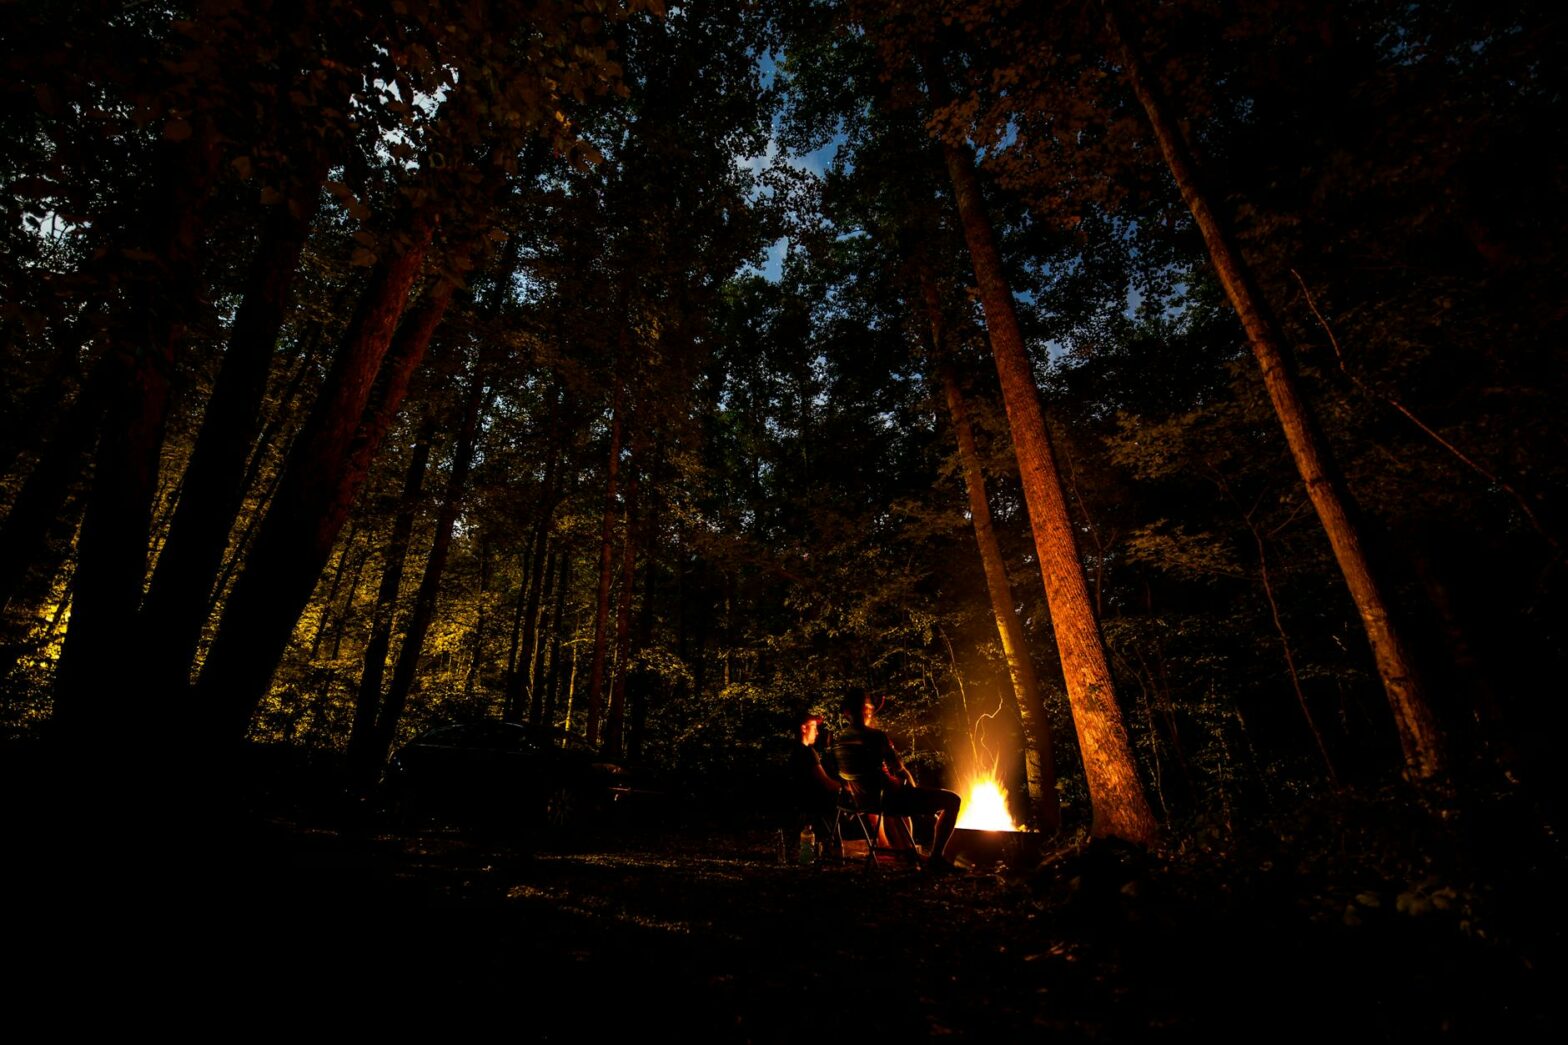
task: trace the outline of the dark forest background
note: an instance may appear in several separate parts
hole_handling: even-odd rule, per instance
[[[1285,812],[1315,796],[1404,786],[1515,791],[1550,806],[1563,661],[1564,347],[1564,9],[1544,3],[1181,2],[1126,6],[1115,38],[1102,3],[931,0],[896,4],[432,0],[352,5],[303,0],[126,3],[1,2],[0,385],[0,730],[73,759],[214,758],[242,740],[318,754],[371,782],[395,745],[437,723],[491,718],[558,727],[666,780],[749,780],[802,706],[830,707],[851,684],[889,695],[883,715],[920,775],[934,782],[966,763],[982,715],[1014,793],[1024,794],[1023,726],[977,541],[949,388],[963,401],[1025,656],[1036,670],[1066,828],[1088,831],[1091,800],[988,330],[995,328],[954,198],[957,156],[970,165],[1026,346],[1138,783],[1168,839],[1225,838],[1240,817]],[[1404,748],[1367,637],[1205,238],[1126,75],[1141,61],[1277,333],[1419,670],[1443,757],[1424,767]]]

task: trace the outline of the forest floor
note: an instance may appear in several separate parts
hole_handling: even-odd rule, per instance
[[[1334,839],[1269,831],[1267,847],[1151,855],[1113,845],[1066,846],[1020,865],[942,877],[895,868],[779,866],[774,833],[759,824],[692,815],[615,823],[568,838],[522,840],[428,822],[400,827],[278,801],[220,842],[178,824],[148,825],[149,836],[185,845],[98,849],[87,867],[33,896],[12,894],[7,907],[30,911],[36,935],[11,934],[10,958],[33,970],[0,980],[23,1005],[43,1003],[72,1021],[105,1009],[127,1025],[209,1026],[212,1019],[395,1028],[436,1023],[456,1033],[499,1019],[526,1041],[631,1035],[729,1041],[845,1040],[864,1033],[988,1041],[1257,1040],[1303,1040],[1348,1031],[1361,1041],[1555,1039],[1561,1019],[1560,900],[1442,876],[1442,862],[1368,860],[1357,828],[1339,826]]]

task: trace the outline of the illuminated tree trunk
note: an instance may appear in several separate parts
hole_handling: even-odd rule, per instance
[[[596,606],[594,640],[587,700],[587,739],[590,744],[597,745],[600,739],[600,720],[602,713],[602,691],[607,653],[611,586],[613,577],[614,545],[618,475],[620,462],[622,433],[621,390],[617,385],[612,412],[604,512],[602,518],[600,546],[600,563]],[[624,348],[626,337],[623,333],[622,340]]]
[[[1396,627],[1384,586],[1374,573],[1364,547],[1350,493],[1336,467],[1292,373],[1278,329],[1230,233],[1208,201],[1196,165],[1140,55],[1124,35],[1114,2],[1104,2],[1105,25],[1130,87],[1146,113],[1169,170],[1206,243],[1214,268],[1245,330],[1291,452],[1360,615],[1394,718],[1408,776],[1426,780],[1443,771],[1444,759],[1442,739],[1402,637]]]
[[[1095,616],[1029,360],[1018,324],[1011,292],[981,196],[973,162],[966,150],[944,145],[944,155],[976,277],[1002,391],[1084,766],[1092,810],[1092,835],[1113,836],[1144,844],[1153,840],[1156,826],[1137,773],[1097,620]]]
[[[479,422],[485,410],[484,372],[476,365],[471,383],[442,501],[437,513],[434,541],[409,618],[383,706],[376,717],[371,764],[378,771],[388,757],[416,673],[424,642],[435,614],[444,569],[450,549],[456,517],[460,508],[475,454]]]
[[[433,222],[418,216],[403,247],[390,251],[376,266],[323,387],[289,455],[282,479],[231,595],[197,685],[195,710],[206,730],[225,737],[241,737],[280,660],[290,634],[322,570],[382,437],[391,418],[450,298],[450,285],[441,280],[432,299],[398,329],[398,321],[430,244]],[[400,342],[382,388],[382,409],[362,426],[382,362],[388,355],[396,330]]]
[[[993,528],[979,457],[963,397],[950,363],[940,357],[937,366],[959,448],[970,507],[970,513],[1000,639],[1012,682],[1012,710],[1020,720],[1025,740],[1026,779],[1031,809],[1040,829],[1053,832],[1060,828],[1060,804],[1057,796],[1051,733],[1037,678],[1017,614],[1001,550]],[[931,297],[935,288],[926,287],[937,353],[941,351],[940,313]]]

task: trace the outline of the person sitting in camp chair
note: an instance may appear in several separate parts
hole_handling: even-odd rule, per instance
[[[936,814],[936,824],[932,847],[924,865],[929,871],[944,872],[956,869],[944,854],[962,803],[959,795],[951,791],[919,786],[903,763],[885,732],[871,725],[879,705],[859,687],[850,688],[841,702],[841,709],[849,723],[836,739],[834,750],[841,778],[854,794],[860,808],[882,814],[882,829],[893,848],[903,850],[912,865],[919,866],[918,854],[904,818],[919,813]]]
[[[796,850],[802,823],[810,823],[826,863],[842,862],[843,849],[838,820],[838,799],[842,783],[825,770],[817,746],[822,716],[807,709],[796,719],[796,730],[786,768],[784,849],[786,858]]]

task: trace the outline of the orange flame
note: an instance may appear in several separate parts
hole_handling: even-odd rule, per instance
[[[1008,809],[1006,791],[993,771],[986,771],[971,778],[955,827],[964,829],[1015,832],[1023,829],[1013,821]]]

